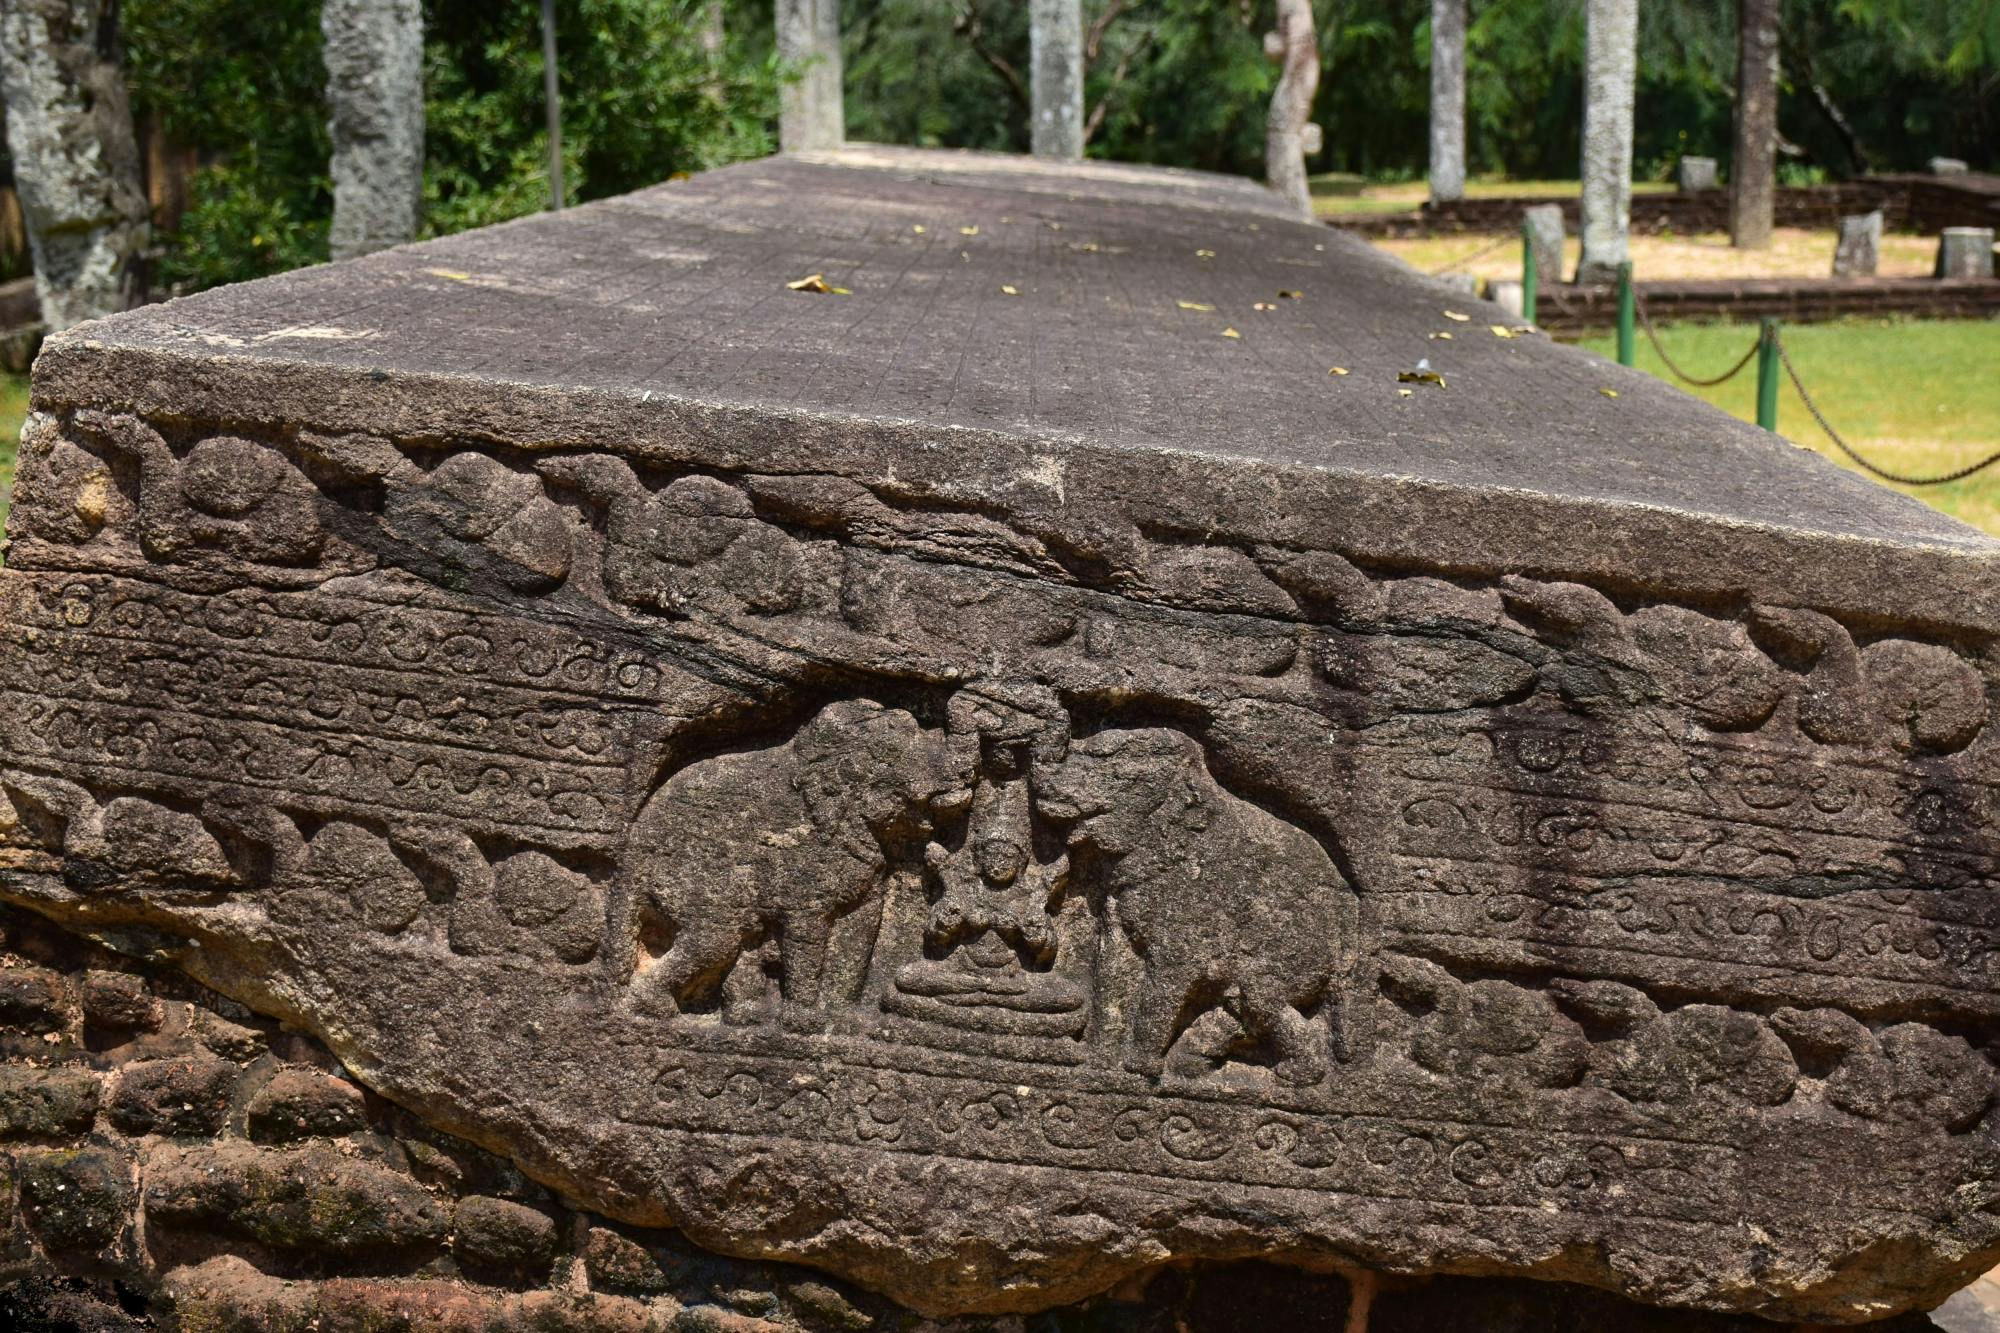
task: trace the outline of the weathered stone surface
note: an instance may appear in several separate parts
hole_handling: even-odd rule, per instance
[[[460,1202],[455,1213],[454,1253],[464,1271],[506,1283],[518,1280],[532,1283],[545,1278],[557,1250],[556,1222],[547,1214],[510,1201],[483,1196],[473,1196]]]
[[[1685,155],[1677,160],[1677,185],[1682,192],[1694,192],[1712,190],[1718,187],[1719,171],[1717,158]]]
[[[1576,281],[1582,284],[1611,282],[1629,255],[1629,244],[1634,102],[1637,67],[1637,0],[1587,0],[1585,78],[1581,166],[1580,228],[1581,248]]]
[[[1507,322],[1238,186],[1194,176],[873,151],[751,165],[591,207],[190,299],[92,326],[43,352],[0,598],[10,751],[0,775],[0,897],[193,975],[326,1041],[362,1081],[431,1123],[504,1153],[579,1208],[737,1255],[803,1260],[934,1313],[1041,1309],[1183,1262],[1231,1259],[1562,1279],[1703,1310],[1851,1322],[1937,1301],[2000,1254],[1990,1045],[2000,1028],[1989,819],[2000,748],[1988,725],[2000,545],[1636,375],[1488,325]],[[230,1143],[155,1146],[144,1177],[148,1238],[237,1237],[268,1250],[443,1262],[448,1208],[389,1160]],[[579,1266],[649,1284],[645,1263],[605,1242]],[[726,1298],[736,1282],[686,1304],[764,1320]],[[853,296],[786,291],[817,270]],[[1449,385],[1397,383],[1423,357]]]
[[[1878,267],[1884,220],[1884,215],[1879,209],[1866,214],[1842,217],[1839,224],[1839,232],[1832,270],[1834,276],[1875,276]]]
[[[1990,227],[1949,227],[1941,233],[1934,275],[1942,279],[1990,279],[1994,277],[1995,229]]]
[[[43,1069],[10,1065],[0,1068],[0,1137],[33,1139],[66,1137],[88,1132],[94,1120],[101,1096],[97,1077],[84,1069]]]
[[[1527,242],[1534,250],[1538,284],[1545,285],[1559,282],[1563,273],[1566,226],[1561,204],[1533,205],[1523,211],[1524,233]]]
[[[349,1081],[308,1069],[281,1069],[251,1097],[246,1109],[248,1135],[254,1140],[266,1142],[287,1142],[299,1139],[342,1135],[362,1127],[365,1122],[365,1101],[359,1089]]]
[[[111,1123],[123,1133],[134,1135],[207,1136],[216,1133],[227,1114],[239,1067],[223,1059],[196,1056],[134,1064],[125,1068],[106,1110]]]

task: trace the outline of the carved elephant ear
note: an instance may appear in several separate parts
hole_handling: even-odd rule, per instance
[[[1653,606],[1636,613],[1628,623],[1635,642],[1653,665],[1655,681],[1667,702],[1686,708],[1703,725],[1717,731],[1742,731],[1757,727],[1770,717],[1785,693],[1785,680],[1776,666],[1759,650],[1741,625],[1674,606]]]
[[[1861,657],[1869,706],[1899,750],[1953,753],[1968,746],[1988,721],[1989,708],[1984,681],[1976,667],[1945,647],[1902,640],[1882,640],[1862,650]]]
[[[480,548],[491,557],[490,566],[513,591],[525,593],[544,593],[561,585],[568,575],[572,558],[572,533],[565,512],[547,496],[538,476],[517,472],[481,453],[454,454],[433,470],[423,482],[391,500],[389,521],[422,545],[431,530],[449,542]]]

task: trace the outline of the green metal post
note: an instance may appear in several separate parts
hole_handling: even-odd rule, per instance
[[[1533,235],[1529,224],[1524,220],[1522,225],[1523,247],[1522,314],[1525,324],[1535,324],[1537,316],[1537,289],[1539,276]]]
[[[1635,297],[1632,278],[1632,265],[1629,261],[1619,264],[1617,280],[1617,360],[1620,365],[1630,367],[1635,364]]]
[[[1777,427],[1780,362],[1778,347],[1778,324],[1775,319],[1767,318],[1762,320],[1758,355],[1757,424],[1764,429],[1776,432]]]

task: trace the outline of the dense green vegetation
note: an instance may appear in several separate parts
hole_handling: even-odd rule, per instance
[[[125,42],[136,109],[201,156],[190,213],[164,242],[155,277],[167,288],[196,288],[324,259],[330,200],[317,0],[123,0]],[[572,201],[598,197],[771,148],[778,81],[768,0],[724,0],[725,51],[711,62],[700,39],[708,0],[562,0],[559,10],[567,185]],[[1940,152],[2000,167],[2000,0],[1785,0],[1783,133],[1797,148],[1783,168],[1794,179],[1844,175],[1861,168],[1913,168]],[[1093,155],[1253,174],[1261,171],[1264,111],[1275,71],[1260,50],[1273,0],[1085,0],[1095,37],[1088,81]],[[848,120],[853,138],[1022,150],[1028,136],[1018,88],[1027,68],[1026,4],[1015,0],[845,0]],[[540,208],[547,195],[537,0],[429,0],[427,228],[439,233]],[[1474,171],[1518,176],[1572,176],[1578,149],[1584,0],[1471,0],[1469,150]],[[1426,153],[1429,0],[1314,0],[1326,73],[1317,109],[1329,146],[1313,167],[1393,180],[1422,174]],[[1640,176],[1663,176],[1684,151],[1728,157],[1735,0],[1646,0],[1642,13],[1637,155]]]

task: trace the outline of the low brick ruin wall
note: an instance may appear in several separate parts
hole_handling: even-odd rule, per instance
[[[1780,188],[1774,192],[1775,225],[1830,231],[1841,217],[1882,210],[1888,229],[1934,234],[1949,226],[1993,226],[2000,217],[2000,181],[1987,177],[1878,176],[1825,185]],[[1497,234],[1519,230],[1524,209],[1554,202],[1563,208],[1567,228],[1574,233],[1580,225],[1579,200],[1523,196],[1467,198],[1440,205],[1427,202],[1414,212],[1376,215],[1352,214],[1327,219],[1329,225],[1370,237],[1399,238],[1458,233]],[[1639,192],[1631,200],[1631,227],[1638,233],[1694,234],[1728,232],[1730,224],[1729,192],[1725,189],[1692,192]]]

